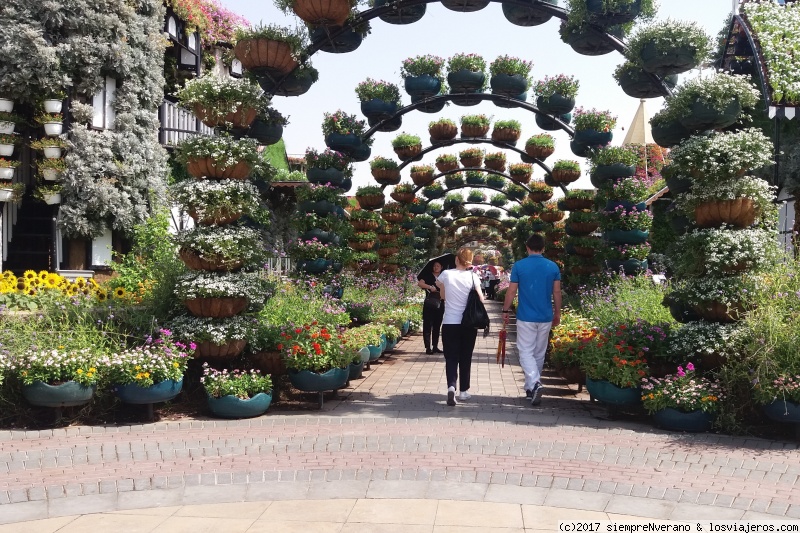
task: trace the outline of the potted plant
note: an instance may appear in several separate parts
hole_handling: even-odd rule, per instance
[[[649,230],[652,225],[653,215],[647,210],[642,211],[634,208],[626,210],[624,207],[620,206],[612,211],[606,211],[600,222],[606,239],[617,244],[640,244],[646,241],[649,235]]]
[[[429,185],[425,186],[422,191],[424,196],[429,199],[435,199],[440,198],[445,195],[445,191],[441,184],[437,182],[434,182]]]
[[[373,232],[368,231],[366,232],[355,232],[348,237],[348,244],[353,250],[360,251],[368,251],[372,250],[377,240],[377,235]]]
[[[518,201],[523,199],[529,193],[526,189],[514,183],[510,183],[505,186],[504,192],[507,197]]]
[[[420,186],[424,186],[429,184],[433,181],[434,171],[434,167],[430,165],[413,165],[410,170],[411,178],[415,185]]]
[[[383,119],[391,117],[396,113],[401,106],[399,87],[395,84],[383,81],[379,81],[370,78],[358,84],[355,91],[358,98],[361,103],[361,110],[364,115],[371,119]]]
[[[53,205],[60,204],[62,199],[62,187],[59,183],[51,186],[43,186],[41,185],[36,188],[34,192],[34,197],[48,205]]]
[[[425,98],[439,95],[442,89],[442,84],[444,79],[442,71],[446,61],[440,57],[428,54],[405,59],[402,65],[400,74],[404,81],[404,86],[406,91],[410,96],[418,98]]]
[[[513,145],[519,140],[521,133],[521,123],[516,120],[502,120],[495,122],[491,137],[495,141],[508,143]]]
[[[510,165],[509,166],[509,174],[512,180],[518,183],[528,183],[530,180],[532,175],[533,169],[532,165],[528,163],[515,163]]]
[[[26,191],[26,187],[24,183],[15,183],[13,184],[0,182],[0,202],[12,202],[17,203],[21,202]]]
[[[497,207],[503,207],[508,204],[508,199],[503,193],[499,193],[491,196],[489,201],[490,205]]]
[[[587,147],[605,146],[611,142],[613,135],[613,130],[616,125],[616,117],[612,115],[609,111],[599,111],[595,109],[587,110],[579,108],[574,111],[573,122],[575,130],[574,142],[584,145]]]
[[[46,135],[51,136],[57,136],[61,134],[63,130],[63,116],[59,113],[43,113],[35,116],[35,121],[43,126]]]
[[[637,405],[641,403],[641,380],[649,375],[649,370],[645,360],[645,353],[641,349],[637,349],[631,346],[624,340],[619,340],[610,332],[602,331],[594,337],[583,348],[581,358],[581,365],[587,376],[586,383],[587,389],[593,398],[604,403],[617,406],[622,405]]]
[[[13,154],[15,146],[19,141],[19,137],[14,134],[0,134],[0,157],[6,158],[7,157],[11,157]]]
[[[305,22],[310,25],[333,26],[342,26],[351,15],[351,10],[356,6],[356,2],[351,0],[326,0],[323,2],[312,2],[308,0],[274,0],[275,6],[285,14],[294,14]]]
[[[250,70],[257,69],[266,69],[285,75],[292,71],[298,64],[298,59],[309,43],[306,31],[294,30],[273,24],[266,25],[260,24],[250,28],[237,28],[235,35],[236,43],[233,50],[234,55],[241,63],[244,69]]]
[[[489,130],[491,119],[485,115],[481,114],[482,115],[465,115],[461,117],[461,133],[462,137],[485,137]]]
[[[237,221],[243,214],[255,219],[259,219],[260,199],[258,189],[250,183],[234,180],[183,180],[170,189],[172,199],[184,207],[197,224],[204,225],[224,225]]]
[[[498,172],[502,172],[505,170],[506,162],[506,154],[503,152],[494,152],[488,153],[484,156],[484,164],[486,168],[494,170]],[[500,183],[499,187],[502,187],[502,183]],[[484,183],[486,179],[484,175]],[[500,177],[500,178],[502,182],[502,177]]]
[[[701,183],[720,182],[743,177],[748,171],[762,168],[772,164],[772,157],[773,142],[758,128],[748,128],[740,131],[720,132],[706,136],[693,136],[670,151],[671,166],[667,174],[680,174],[693,177]]]
[[[174,339],[172,330],[161,329],[157,337],[149,337],[141,344],[101,359],[100,364],[109,368],[108,379],[114,392],[122,402],[134,404],[150,404],[170,400],[179,394],[182,388],[183,378],[189,360],[196,347],[191,341],[188,345]]]
[[[63,101],[67,95],[66,91],[62,90],[52,90],[42,99],[42,107],[46,113],[62,113]]]
[[[620,206],[626,209],[630,209],[635,208],[641,211],[645,210],[647,207],[644,202],[647,198],[650,187],[646,178],[638,176],[627,178],[621,178],[607,183],[603,185],[596,195],[596,201],[598,205],[603,206],[605,210],[612,211]]]
[[[651,130],[654,141],[660,146],[664,148],[669,148],[677,145],[690,137],[691,133],[681,122],[682,110],[674,106],[667,105],[665,108],[653,115],[650,120]]]
[[[458,128],[455,122],[449,119],[443,118],[438,119],[438,120],[430,122],[428,130],[432,141],[442,141],[454,139],[458,133]]]
[[[362,141],[361,136],[366,132],[366,126],[364,121],[342,111],[339,110],[334,113],[325,113],[322,128],[327,146],[333,150],[339,151],[352,156],[354,152],[364,144],[371,147],[372,139]]]
[[[212,369],[207,362],[203,364],[203,375],[200,379],[207,396],[209,408],[214,416],[226,418],[244,418],[262,415],[267,411],[272,400],[272,383],[270,376],[262,375],[259,370],[252,370],[246,371],[235,369],[231,371]]]
[[[574,77],[561,74],[553,77],[547,76],[543,79],[535,83],[533,87],[534,92],[537,96],[536,104],[539,110],[551,115],[563,115],[571,112],[575,105],[575,101],[579,88],[579,81]]]
[[[754,228],[732,231],[725,229],[697,229],[678,238],[677,245],[682,252],[671,260],[671,268],[676,275],[682,277],[692,277],[709,275],[719,277],[747,271],[752,272],[762,271],[771,267],[778,259],[778,244],[771,236],[771,232],[765,229]]]
[[[481,167],[483,162],[483,157],[485,153],[483,149],[475,147],[468,148],[459,152],[459,159],[462,166],[466,168],[475,167]]]
[[[422,143],[420,137],[418,136],[405,133],[401,133],[392,140],[392,146],[395,152],[400,159],[405,160],[412,159],[418,156],[422,150]]]
[[[218,271],[233,271],[260,260],[262,255],[262,244],[259,232],[251,228],[246,227],[226,226],[216,227],[200,226],[176,236],[175,241],[179,248],[179,256],[189,269],[195,270]]]
[[[685,72],[695,67],[705,60],[711,49],[710,39],[698,23],[690,21],[666,20],[651,23],[638,28],[627,42],[626,58],[636,64],[641,64],[645,71],[661,76],[665,76]]]
[[[610,246],[603,251],[602,256],[608,269],[614,272],[621,272],[625,275],[636,275],[642,273],[647,269],[648,265],[647,259],[651,251],[651,247],[649,243],[645,243],[630,245],[626,244]]]
[[[12,113],[14,105],[14,101],[11,99],[3,97],[0,97],[0,112],[5,113]]]
[[[376,186],[366,186],[358,188],[355,195],[360,207],[369,210],[373,210],[382,208],[385,202],[385,198],[382,189]]]
[[[447,79],[451,94],[460,93],[473,93],[482,92],[486,86],[486,64],[484,59],[480,55],[460,53],[453,56],[448,59],[448,72]]]
[[[22,385],[21,391],[26,400],[32,405],[46,407],[61,407],[82,405],[90,401],[96,389],[98,381],[102,378],[107,365],[101,363],[98,353],[89,348],[77,349],[69,349],[62,346],[54,349],[45,349],[31,348],[17,355],[12,355],[8,367],[19,380]]]
[[[559,184],[568,184],[577,180],[581,175],[580,165],[577,161],[567,160],[559,160],[554,165],[550,175],[553,181]]]
[[[177,148],[177,156],[179,161],[185,164],[189,174],[196,178],[235,179],[241,180],[249,177],[252,171],[260,167],[261,158],[258,152],[258,146],[254,139],[243,138],[238,140],[229,135],[223,135],[214,136],[195,136],[187,138]]]
[[[457,156],[453,154],[440,154],[436,159],[435,164],[437,169],[442,173],[458,169],[459,167],[459,160]]]
[[[525,146],[525,150],[528,155],[541,161],[543,161],[555,152],[555,142],[553,137],[548,134],[538,134],[527,139]]]
[[[772,201],[774,194],[772,187],[765,181],[754,177],[744,177],[737,180],[719,183],[710,183],[701,188],[693,189],[692,193],[684,196],[678,204],[688,216],[693,217],[698,227],[703,228],[719,227],[724,223],[736,228],[745,228],[774,216],[775,207]]]
[[[597,187],[610,180],[614,180],[633,176],[636,171],[636,167],[639,162],[639,154],[637,149],[629,146],[624,146],[616,147],[607,146],[591,151],[589,156],[590,162],[590,171],[592,179],[592,184]]]
[[[10,112],[0,111],[0,134],[4,134],[9,135],[13,134],[16,126],[16,124],[24,123],[25,121],[23,118]]]
[[[284,117],[275,109],[270,107],[266,107],[261,109],[247,131],[247,136],[256,139],[259,144],[267,146],[275,144],[282,138],[284,128],[288,123],[288,119]]]
[[[382,185],[395,185],[400,182],[401,177],[397,162],[393,160],[379,156],[373,159],[370,164],[372,175],[377,182]]]
[[[676,86],[678,78],[675,74],[664,76],[659,84],[652,74],[645,71],[638,62],[626,61],[615,69],[613,76],[617,83],[627,95],[636,98],[652,98],[668,96],[665,86],[670,90]]]
[[[605,28],[617,25],[630,23],[637,19],[649,20],[656,15],[657,7],[654,0],[568,0],[568,20],[578,23],[591,23]]]
[[[443,205],[445,210],[450,210],[456,207],[463,205],[464,201],[464,197],[461,193],[451,192],[445,196],[444,204]]]
[[[694,365],[689,361],[685,369],[681,366],[677,367],[677,372],[660,379],[652,377],[642,380],[642,405],[653,417],[657,425],[665,429],[679,431],[708,431],[712,425],[721,401],[726,397],[719,380],[711,380],[696,374]]]
[[[0,158],[0,181],[8,181],[13,180],[15,169],[20,165],[19,161],[4,159],[6,158]]]
[[[559,221],[563,219],[566,214],[558,208],[557,202],[551,201],[543,203],[542,210],[539,214],[539,218],[545,222],[554,223]]]
[[[491,75],[490,82],[493,93],[513,97],[517,97],[526,92],[531,85],[530,73],[533,65],[532,61],[526,61],[519,58],[506,55],[497,57],[490,65],[489,70]]]
[[[489,4],[490,0],[446,0],[441,3],[446,8],[458,12],[474,12],[484,8]]]
[[[344,386],[349,376],[349,365],[352,355],[346,350],[340,335],[316,324],[309,324],[307,328],[303,326],[285,327],[282,335],[285,340],[281,348],[292,385],[300,390],[308,392],[319,392],[338,389]]]
[[[594,206],[596,191],[592,189],[571,189],[566,192],[564,199],[562,201],[564,205],[563,209],[570,211],[574,211],[590,209]]]
[[[468,171],[464,174],[466,175],[465,182],[470,185],[484,185],[486,182],[486,176],[484,172],[478,171]]]
[[[174,293],[194,317],[227,318],[240,314],[247,309],[257,311],[261,309],[274,291],[274,285],[270,282],[253,273],[236,273],[190,272],[179,277],[175,285]]]
[[[62,151],[68,144],[66,140],[59,137],[47,137],[45,138],[39,139],[30,143],[31,148],[37,150],[42,151],[45,158],[60,158],[62,155]]]
[[[393,199],[402,204],[407,204],[412,203],[415,197],[415,194],[413,185],[409,183],[403,183],[396,186],[390,195]]]
[[[721,73],[710,77],[690,80],[679,86],[672,98],[668,102],[669,106],[679,109],[679,120],[684,127],[691,131],[704,131],[708,129],[720,129],[735,124],[738,120],[743,109],[753,109],[759,101],[760,93],[746,80],[742,77]]]
[[[481,191],[477,190],[473,190],[468,193],[467,201],[473,203],[485,203],[487,199],[486,194]]]
[[[189,80],[182,89],[178,91],[177,96],[182,105],[192,110],[199,119],[209,127],[238,128],[244,129],[249,127],[265,104],[261,96],[262,91],[258,85],[245,78],[238,79],[229,77],[225,78],[220,77],[212,72],[201,77]]]
[[[378,213],[363,209],[353,209],[350,213],[350,222],[354,230],[361,231],[369,231],[378,229],[380,225],[380,217]]]
[[[374,0],[374,7],[379,7],[385,5],[392,5],[394,9],[379,16],[380,19],[390,24],[405,25],[419,21],[424,15],[426,11],[426,5],[424,4],[399,8],[393,5],[390,0]]]
[[[266,69],[257,69],[248,71],[248,75],[255,79],[259,86],[267,93],[272,95],[287,96],[299,96],[306,93],[315,82],[318,81],[319,75],[318,71],[309,61],[301,64],[287,75],[278,75],[271,73]]]
[[[571,211],[569,217],[566,222],[565,229],[567,235],[578,237],[582,237],[591,234],[599,227],[598,214],[592,211]]]
[[[459,172],[457,173],[449,174],[445,176],[445,186],[449,189],[460,188],[464,186],[465,182],[464,178],[463,173]]]
[[[486,178],[486,184],[487,186],[498,190],[502,190],[504,188],[506,181],[505,177],[500,175],[490,173]],[[493,168],[489,167],[487,164],[487,168]]]
[[[528,197],[531,201],[538,202],[545,202],[551,199],[553,195],[553,188],[542,181],[535,180],[528,183],[528,187],[530,190]]]
[[[346,178],[352,175],[352,170],[349,158],[339,152],[327,149],[321,152],[311,148],[306,150],[305,159],[307,167],[306,175],[309,182],[322,185],[327,184],[336,187],[340,187]]]

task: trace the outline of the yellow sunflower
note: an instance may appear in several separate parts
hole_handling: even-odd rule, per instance
[[[37,277],[37,273],[35,271],[31,270],[26,270],[23,275],[25,279],[29,280],[33,279]]]
[[[44,282],[44,285],[46,288],[53,289],[57,288],[60,282],[57,275],[53,274],[50,274]]]
[[[38,276],[39,280],[42,281],[46,281],[47,278],[49,274],[49,272],[45,270],[41,270],[43,271],[39,271]]]
[[[27,289],[25,293],[29,296],[34,296],[37,294],[37,290],[33,287]]]
[[[94,278],[90,278],[88,282],[91,287],[95,289],[99,289],[99,285]]]
[[[98,289],[95,294],[97,298],[100,302],[106,301],[108,297],[108,292],[104,289]]]
[[[16,277],[11,270],[7,270],[3,272],[3,277],[7,279],[8,279],[12,277]]]
[[[126,296],[126,292],[125,288],[120,286],[115,289],[114,289],[113,293],[116,298],[123,298]]]
[[[74,281],[74,284],[80,288],[83,288],[86,284],[86,280],[82,277],[78,276]]]

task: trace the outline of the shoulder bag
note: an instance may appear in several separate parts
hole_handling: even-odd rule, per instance
[[[475,286],[473,274],[473,285],[468,296],[465,308],[462,317],[461,325],[472,327],[476,329],[488,329],[490,321],[484,305],[481,301]]]

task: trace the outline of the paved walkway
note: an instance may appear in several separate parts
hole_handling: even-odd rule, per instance
[[[505,369],[495,363],[496,333],[477,342],[470,400],[451,408],[445,404],[444,363],[441,355],[425,356],[420,335],[410,337],[334,399],[327,399],[322,412],[272,410],[261,418],[233,421],[207,419],[122,426],[84,426],[42,431],[0,431],[0,524],[7,523],[5,531],[82,531],[127,519],[138,531],[183,532],[199,513],[217,513],[228,521],[224,531],[262,531],[281,516],[329,524],[314,531],[360,531],[361,524],[388,523],[412,532],[409,523],[422,526],[421,531],[448,531],[473,509],[484,509],[488,516],[502,508],[515,521],[490,523],[501,531],[551,529],[553,517],[581,517],[578,511],[670,519],[783,519],[800,518],[800,456],[797,443],[711,434],[678,434],[655,430],[644,415],[609,420],[605,410],[552,375],[548,378],[542,405],[532,408],[526,400],[512,342]],[[406,507],[420,510],[420,522],[402,521],[415,513],[396,511]],[[489,307],[499,322],[499,303]],[[573,510],[550,511],[540,506]]]

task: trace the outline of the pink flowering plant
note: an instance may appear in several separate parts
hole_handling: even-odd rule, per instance
[[[612,211],[605,211],[606,216],[600,218],[601,226],[604,231],[617,230],[629,231],[636,230],[649,231],[652,225],[653,219],[653,215],[647,210],[641,211],[635,208],[627,210],[622,206],[619,206]]]
[[[341,171],[352,171],[350,164],[350,159],[340,152],[328,149],[321,152],[309,147],[306,151],[305,159],[308,167],[321,169],[334,168]]]
[[[445,60],[438,56],[427,54],[405,59],[402,64],[401,69],[401,76],[404,78],[428,75],[444,81],[442,70],[445,64]]]
[[[598,201],[605,203],[607,200],[628,201],[636,203],[641,202],[647,199],[649,188],[649,184],[647,178],[634,176],[630,178],[623,178],[615,180],[610,186],[605,184],[600,188],[597,194]]]
[[[608,132],[614,129],[616,125],[617,117],[612,115],[609,111],[599,111],[595,109],[587,110],[581,107],[574,110],[573,119],[574,126],[576,131],[589,130],[593,130],[603,132]]]
[[[174,339],[172,331],[165,329],[160,329],[158,338],[148,337],[143,344],[102,358],[99,363],[108,368],[109,382],[119,385],[133,384],[143,387],[147,387],[166,380],[178,381],[182,379],[189,360],[196,347],[194,343],[185,344]]]
[[[534,93],[544,99],[549,99],[552,95],[557,94],[566,98],[576,98],[579,88],[579,81],[573,76],[569,76],[562,74],[555,76],[546,76],[541,80],[536,82],[533,86]]]
[[[261,374],[259,370],[217,370],[210,367],[207,363],[203,363],[203,375],[200,380],[208,396],[214,398],[221,398],[227,396],[234,396],[243,400],[249,399],[260,393],[269,393],[272,389],[272,382],[270,376]]]
[[[365,102],[375,99],[383,100],[385,102],[400,103],[400,92],[398,86],[395,84],[381,80],[376,80],[370,78],[358,84],[355,90],[357,96],[361,102]]]
[[[366,130],[366,121],[358,119],[356,115],[348,114],[341,110],[332,113],[325,113],[322,125],[323,134],[326,138],[331,134],[336,133],[344,135],[353,135],[362,136]],[[373,140],[372,138],[362,141],[371,146]]]
[[[695,366],[689,362],[686,367],[678,366],[676,375],[668,375],[663,378],[642,378],[642,402],[645,409],[651,414],[664,409],[671,408],[685,413],[699,411],[714,413],[718,410],[720,401],[726,396],[718,380],[710,380],[695,373]]]
[[[503,74],[511,76],[519,75],[525,78],[529,88],[531,83],[530,77],[530,73],[533,66],[533,62],[524,60],[519,58],[507,55],[497,57],[490,65],[489,69],[492,76]]]

